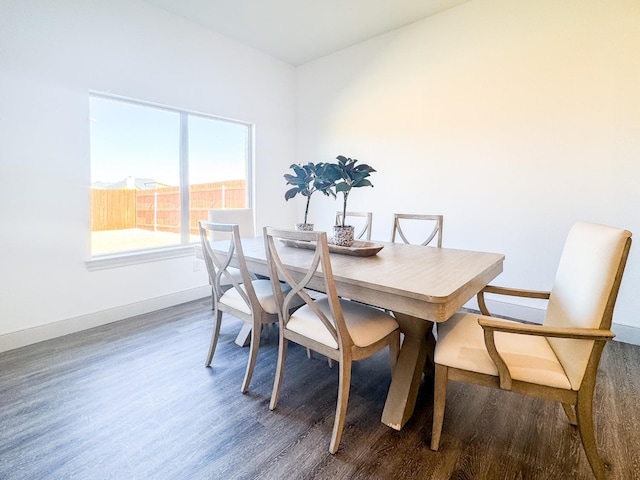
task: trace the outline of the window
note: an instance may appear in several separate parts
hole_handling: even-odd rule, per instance
[[[208,210],[219,208],[249,208],[251,203],[250,186],[252,141],[252,128],[250,124],[93,92],[90,99],[91,211],[91,257],[127,255],[195,243],[198,239],[198,220],[208,219]]]

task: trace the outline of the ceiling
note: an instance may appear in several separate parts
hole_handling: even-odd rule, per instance
[[[194,22],[293,65],[297,66],[446,10],[470,0],[144,0],[148,3]]]

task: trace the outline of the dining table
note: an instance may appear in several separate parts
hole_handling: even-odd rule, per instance
[[[381,249],[374,255],[363,256],[335,252],[330,254],[333,275],[339,296],[392,311],[400,327],[403,337],[398,359],[394,369],[382,416],[382,423],[399,431],[411,417],[413,413],[427,358],[432,355],[435,342],[432,324],[446,321],[490,282],[503,271],[504,254],[496,253],[385,242],[372,242]],[[249,271],[266,276],[270,276],[263,237],[242,238],[242,248]],[[304,272],[312,259],[314,250],[282,245],[281,257],[287,268]],[[323,292],[324,282],[317,272],[309,287]],[[226,251],[228,242],[213,242],[214,250]]]

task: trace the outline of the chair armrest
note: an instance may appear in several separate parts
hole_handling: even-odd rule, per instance
[[[550,295],[550,291],[540,291],[523,289],[519,289],[503,287],[491,285],[487,285],[483,290],[483,292],[488,293],[500,294],[504,295],[525,297],[532,298],[548,299]]]
[[[477,295],[477,299],[480,311],[484,315],[489,316],[491,315],[486,306],[484,297],[484,293],[488,293],[529,298],[544,299],[549,299],[550,295],[550,291],[540,291],[520,289],[509,288],[490,285],[486,285]]]
[[[615,333],[610,330],[587,328],[565,327],[552,327],[543,325],[518,323],[491,318],[492,319],[479,318],[478,322],[483,329],[488,330],[510,333],[540,336],[590,340],[601,340],[608,341],[615,337]]]
[[[553,327],[542,325],[534,325],[514,322],[490,318],[478,318],[478,324],[483,328],[484,334],[485,345],[490,356],[497,368],[500,380],[500,389],[511,390],[512,380],[508,367],[496,348],[494,335],[495,331],[507,333],[571,339],[591,340],[594,341],[605,342],[615,337],[615,334],[610,330],[585,328],[565,327]]]

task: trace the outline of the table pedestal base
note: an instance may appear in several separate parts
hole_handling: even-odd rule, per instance
[[[397,363],[392,376],[392,380],[382,416],[382,423],[397,430],[401,429],[413,413],[422,377],[423,370],[431,369],[433,364],[433,350],[435,346],[435,340],[432,332],[433,322],[394,312],[397,321],[404,336]],[[429,365],[424,365],[429,357]]]
[[[246,347],[250,345],[251,332],[252,328],[249,323],[243,323],[243,324],[235,340],[236,345],[242,347]]]

